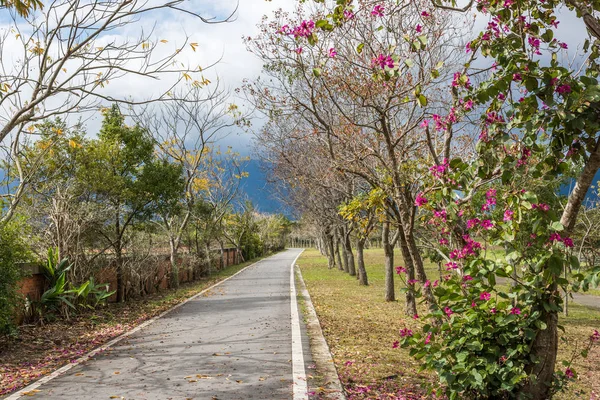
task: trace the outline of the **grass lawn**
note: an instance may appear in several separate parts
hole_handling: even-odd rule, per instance
[[[179,289],[170,289],[142,298],[119,304],[113,303],[93,311],[73,317],[68,321],[60,320],[41,326],[20,326],[18,336],[10,338],[0,336],[0,396],[13,392],[98,347],[149,319],[154,317],[221,280],[232,275],[258,259],[225,268],[210,276],[198,281],[181,285]]]
[[[327,269],[327,259],[316,250],[311,249],[304,252],[297,262],[301,270],[332,353],[341,380],[348,394],[348,399],[391,399],[402,396],[409,399],[418,398],[428,398],[425,393],[428,385],[437,380],[432,372],[418,372],[419,364],[409,356],[407,349],[393,349],[392,344],[398,337],[398,330],[407,326],[417,330],[419,322],[404,314],[403,294],[399,292],[401,281],[396,281],[397,292],[396,296],[399,301],[388,303],[384,301],[384,260],[383,251],[379,249],[365,250],[365,260],[370,286],[360,287],[356,279],[336,269]],[[587,359],[581,360],[575,365],[580,377],[569,388],[567,392],[555,397],[559,399],[590,399],[593,391],[600,399],[600,345],[595,345]],[[560,319],[572,344],[574,340],[587,340],[594,329],[600,329],[600,309],[570,305],[570,315]],[[559,353],[559,361],[570,356],[574,346],[561,343]],[[428,265],[427,269],[432,279],[438,279],[437,266]],[[396,265],[401,265],[400,256],[398,251]]]

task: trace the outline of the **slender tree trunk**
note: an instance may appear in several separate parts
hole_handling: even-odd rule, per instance
[[[170,246],[170,254],[171,276],[171,280],[170,278],[172,288],[179,288],[179,266],[177,260],[177,247],[174,238],[170,238],[169,242]]]
[[[330,234],[327,237],[327,248],[328,268],[330,269],[335,268],[335,262],[334,245],[334,241],[333,236],[334,235]]]
[[[204,245],[205,261],[206,259],[207,272],[209,276],[212,275],[212,262],[209,242],[205,241]]]
[[[394,250],[392,245],[390,242],[390,224],[387,220],[383,225],[382,234],[382,244],[384,249],[385,261],[385,301],[395,301],[394,274]]]
[[[348,271],[349,275],[354,276],[356,275],[356,270],[355,263],[350,237],[350,233],[346,232],[344,239],[345,241],[345,245],[347,249],[348,263]]]
[[[399,244],[405,265],[404,266],[407,272],[406,277],[407,281],[415,279],[415,270],[411,255],[407,245],[405,236],[401,227],[400,226],[399,235]],[[405,295],[406,309],[406,315],[413,316],[417,314],[416,301],[414,291],[414,285],[407,284],[407,291]]]
[[[343,239],[341,239],[342,247],[341,245],[342,251],[342,255],[343,269],[345,272],[349,272],[348,263],[348,254],[346,246],[344,244]],[[343,238],[343,233],[341,229],[341,227],[338,232],[340,238]]]
[[[120,214],[119,209],[120,205],[118,205],[117,210],[115,214],[115,232],[116,236],[114,250],[115,250],[116,264],[117,296],[116,302],[120,303],[125,301],[125,296],[123,272],[122,245],[120,223]]]
[[[339,270],[343,270],[343,266],[340,253],[340,243],[339,236],[336,234],[334,235],[335,239],[335,243],[334,248],[335,246],[335,252],[337,267]]]
[[[358,239],[357,244],[357,264],[359,284],[366,286],[368,285],[368,280],[367,273],[365,268],[364,259],[364,249],[365,239]]]

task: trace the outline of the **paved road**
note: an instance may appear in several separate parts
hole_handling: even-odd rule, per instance
[[[109,351],[71,369],[65,374],[39,387],[33,398],[54,399],[108,399],[113,398],[138,399],[292,399],[292,346],[290,294],[290,265],[301,250],[290,249],[262,261],[210,291],[207,295],[195,299],[117,344]]]

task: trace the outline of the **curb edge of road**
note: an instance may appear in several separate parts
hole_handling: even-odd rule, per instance
[[[339,376],[328,345],[324,337],[320,323],[307,288],[303,279],[301,271],[298,265],[294,265],[295,272],[299,285],[300,293],[302,294],[306,310],[304,314],[306,318],[306,327],[307,331],[312,333],[309,337],[310,347],[313,360],[317,366],[318,370],[324,374],[327,390],[328,388],[327,399],[346,400],[345,392],[339,378]]]
[[[231,279],[249,268],[259,263],[269,257],[266,257],[251,264],[243,268],[234,274],[217,282],[209,287],[190,297],[182,302],[177,304],[158,315],[148,320],[128,331],[118,336],[105,344],[94,349],[74,361],[74,362],[67,364],[47,375],[11,394],[7,397],[4,397],[3,400],[17,400],[46,383],[64,374],[71,369],[89,360],[97,354],[106,350],[126,338],[150,325],[178,308],[204,294],[216,287]]]

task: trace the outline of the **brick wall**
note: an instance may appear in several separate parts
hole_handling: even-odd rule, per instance
[[[39,299],[44,290],[45,280],[38,265],[32,264],[23,264],[23,269],[26,276],[19,283],[19,292],[25,297],[29,296],[30,298],[35,300]],[[160,257],[161,262],[154,279],[150,279],[146,285],[146,293],[154,293],[157,285],[160,290],[169,289],[168,273],[170,269],[169,257]],[[94,278],[97,283],[105,283],[109,284],[109,291],[115,291],[117,286],[116,271],[112,265],[99,269]],[[180,283],[190,282],[194,280],[194,272],[186,268],[181,268],[179,275],[179,279]],[[225,263],[224,267],[235,264],[235,249],[224,249],[224,257]],[[110,302],[116,301],[116,293],[107,300]],[[217,260],[217,267],[221,263]]]

